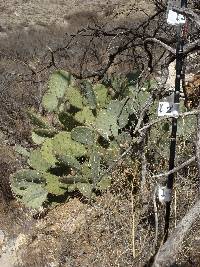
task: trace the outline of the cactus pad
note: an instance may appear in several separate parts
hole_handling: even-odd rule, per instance
[[[65,193],[66,192],[66,188],[62,188],[62,184],[59,181],[58,177],[55,175],[48,173],[44,173],[43,177],[44,177],[46,181],[46,185],[45,188],[48,192],[49,193],[55,195],[61,195]]]
[[[31,109],[27,111],[27,114],[31,121],[33,125],[38,127],[45,128],[45,129],[50,127],[50,126],[46,120],[39,114],[34,111],[34,110]]]
[[[99,178],[100,170],[100,163],[101,159],[100,154],[96,151],[98,150],[94,149],[91,154],[90,158],[91,172],[91,176],[93,183],[94,186],[96,186],[96,184]]]
[[[118,130],[119,128],[117,124],[117,118],[115,117],[109,112],[105,110],[101,110],[98,115],[96,119],[96,123],[95,127],[96,129],[99,133],[101,135],[106,139],[109,140],[109,137],[112,136],[117,136],[118,134]]]
[[[71,133],[69,132],[61,132],[55,136],[52,141],[53,145],[53,150],[56,155],[70,155],[75,157],[79,157],[84,156],[87,152],[86,148],[81,144],[71,139]]]
[[[65,97],[69,102],[71,105],[79,109],[82,109],[83,107],[83,98],[78,88],[77,87],[73,87],[71,86],[67,89]]]
[[[102,191],[107,190],[111,185],[111,179],[112,181],[111,176],[107,176],[109,175],[106,176],[105,175],[97,185],[97,188]]]
[[[70,155],[59,155],[57,158],[60,164],[61,162],[62,164],[70,167],[75,169],[76,170],[80,171],[81,169],[81,165],[78,160],[74,157]]]
[[[51,92],[47,92],[43,97],[42,102],[43,106],[48,112],[52,112],[57,110],[59,101],[58,100],[57,96]]]
[[[92,192],[93,186],[89,183],[78,183],[77,182],[76,187],[79,191],[84,197],[89,198],[92,196]]]
[[[41,185],[33,184],[26,189],[24,193],[21,201],[28,207],[36,209],[39,209],[47,198],[47,195],[48,193]]]
[[[62,70],[57,70],[59,71],[56,71],[52,74],[51,75],[48,84],[48,91],[57,98],[63,98],[64,95],[66,90],[70,83],[71,75],[68,73]]]
[[[80,111],[76,113],[74,119],[75,117],[75,121],[76,119],[79,123],[88,125],[88,126],[92,124],[95,120],[95,118],[92,112],[89,108],[90,107],[84,107],[83,110]]]
[[[74,116],[67,112],[62,112],[58,114],[59,118],[59,121],[62,123],[66,130],[70,131],[75,127],[81,124],[74,118]]]
[[[108,93],[108,89],[102,84],[96,84],[94,87],[94,92],[96,96],[96,99],[98,108],[105,108],[109,101]]]
[[[45,181],[42,175],[38,172],[34,170],[29,170],[25,169],[17,172],[13,174],[10,178],[11,186],[13,191],[16,196],[17,199],[22,202],[27,206],[33,208],[39,208],[43,203],[46,200],[48,192],[44,189],[44,183]]]
[[[82,93],[84,97],[85,103],[90,109],[96,109],[97,105],[96,100],[96,98],[92,85],[89,81],[86,80],[81,83],[81,85]]]
[[[82,144],[87,145],[92,145],[94,143],[95,139],[95,134],[93,130],[91,128],[82,126],[77,126],[79,127],[75,127],[71,132],[71,138],[76,141]]]

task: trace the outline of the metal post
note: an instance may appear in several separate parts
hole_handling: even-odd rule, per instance
[[[176,77],[175,82],[174,103],[180,104],[179,103],[180,99],[180,91],[182,75],[183,61],[183,51],[184,41],[181,35],[182,31],[182,25],[180,24],[178,25],[177,34],[177,38],[176,59]],[[176,146],[177,123],[177,118],[173,117],[172,120],[171,142],[170,146],[169,171],[173,169],[174,167],[175,160]],[[165,223],[164,234],[164,242],[167,240],[168,236],[169,226],[170,220],[171,204],[171,200],[167,202],[166,203]],[[167,181],[167,189],[171,191],[172,191],[174,182],[174,173],[173,173],[168,176]],[[187,5],[187,0],[181,0],[181,7],[186,7]]]

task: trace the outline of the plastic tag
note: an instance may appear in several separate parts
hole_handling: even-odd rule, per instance
[[[183,24],[186,22],[186,18],[181,14],[179,14],[176,12],[172,10],[169,10],[168,12],[167,19],[167,23],[172,25]]]
[[[171,201],[172,191],[173,190],[166,188],[168,187],[159,187],[158,190],[158,198],[161,203],[165,202],[169,202]]]
[[[173,25],[184,24],[186,22],[186,18],[181,14],[177,13],[178,12],[173,11],[173,8],[180,8],[186,5],[183,2],[183,0],[168,0],[167,17],[167,23]]]
[[[179,105],[178,103],[168,102],[159,102],[158,111],[158,116],[166,116],[175,117],[179,115]]]

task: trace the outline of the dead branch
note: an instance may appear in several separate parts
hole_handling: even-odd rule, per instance
[[[177,172],[183,168],[189,165],[196,160],[196,156],[195,156],[191,157],[191,158],[180,165],[174,168],[168,172],[159,174],[158,175],[154,175],[153,178],[159,178],[165,176],[167,176],[173,173]]]
[[[199,39],[195,40],[195,41],[184,46],[184,49],[183,54],[186,55],[198,49],[199,49],[200,45],[200,39]],[[144,41],[147,42],[156,43],[158,44],[174,55],[176,54],[176,50],[160,40],[155,38],[148,38]]]
[[[182,246],[183,242],[184,239],[196,221],[200,216],[200,201],[199,199],[196,203],[183,218],[172,233],[166,242],[160,249],[157,254],[154,262],[153,267],[157,267],[172,266],[176,259],[176,257]]]
[[[154,190],[153,197],[154,214],[155,218],[155,235],[153,247],[153,253],[155,253],[158,243],[158,229],[159,225],[158,218],[158,210],[156,202],[157,190],[158,190],[157,185]]]
[[[138,129],[137,129],[139,133],[143,132],[143,131],[148,129],[156,124],[168,119],[172,119],[171,118],[170,116],[164,116],[162,117],[157,119],[143,126],[142,128]],[[188,116],[192,115],[196,115],[200,113],[200,110],[196,109],[196,110],[185,112],[178,114],[177,118]]]
[[[153,43],[151,42],[153,42],[158,44],[164,48],[168,51],[172,53],[174,56],[176,54],[176,50],[160,40],[159,40],[155,38],[148,38],[144,41],[147,42]]]

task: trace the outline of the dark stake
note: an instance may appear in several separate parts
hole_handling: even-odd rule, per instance
[[[177,34],[177,38],[176,59],[176,74],[175,85],[174,102],[175,104],[179,104],[180,100],[180,90],[182,77],[183,63],[183,53],[184,39],[182,36],[182,32],[183,28],[182,24],[178,24]],[[169,167],[169,171],[173,169],[174,167],[175,158],[176,150],[176,144],[177,124],[177,118],[173,117],[175,118],[172,118],[172,124],[171,141],[170,148]],[[167,240],[168,236],[170,220],[171,206],[171,200],[168,202],[166,202],[165,222],[164,235],[164,242]],[[174,178],[174,173],[173,173],[168,176],[167,181],[167,189],[173,190]],[[187,7],[187,0],[181,0],[181,7]]]

